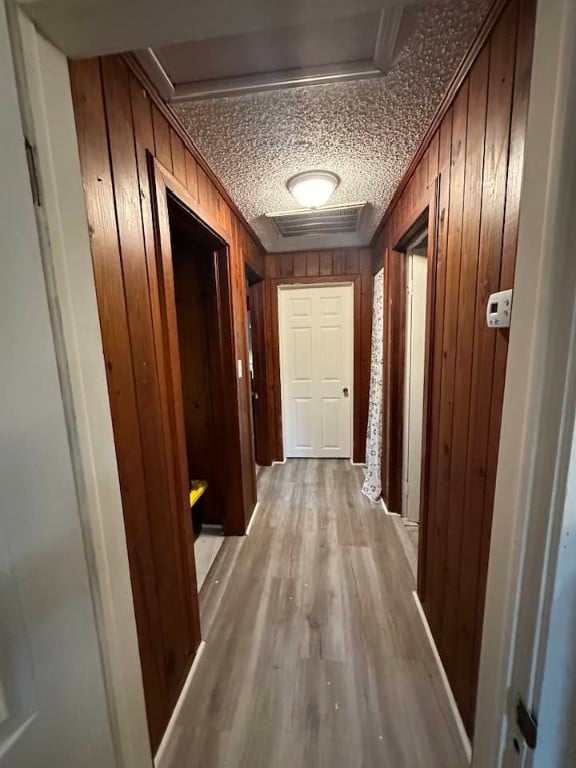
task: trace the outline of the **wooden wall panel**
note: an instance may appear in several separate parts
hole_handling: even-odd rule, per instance
[[[152,343],[152,323],[144,245],[133,128],[126,105],[130,103],[129,73],[121,60],[108,58],[102,61],[102,79],[107,119],[109,148],[112,167],[116,217],[121,254],[124,289],[130,339],[134,382],[139,416],[144,475],[157,580],[156,587],[161,608],[161,633],[164,640],[164,661],[167,677],[169,700],[174,705],[179,693],[181,680],[199,639],[190,634],[189,617],[191,609],[186,586],[188,576],[178,539],[178,508],[165,502],[170,498],[170,471],[159,435],[163,437],[162,416],[157,377],[149,375],[156,367],[155,349]]]
[[[171,416],[166,353],[162,325],[150,190],[146,157],[147,150],[202,204],[202,214],[209,226],[219,225],[229,237],[229,262],[235,355],[248,372],[246,324],[245,260],[263,278],[265,267],[263,250],[224,199],[216,181],[190,142],[186,142],[170,113],[150,94],[120,56],[69,63],[87,210],[123,504],[150,735],[153,749],[157,748],[200,640],[197,598],[189,512],[183,506]],[[249,376],[237,381],[238,405],[245,412],[238,429],[243,452],[242,495],[246,522],[256,504],[252,447]]]
[[[474,525],[466,524],[463,515],[467,459],[467,447],[472,368],[473,345],[470,341],[474,335],[474,310],[476,291],[479,249],[480,224],[482,205],[482,187],[478,184],[470,184],[465,188],[459,294],[457,298],[458,305],[459,329],[456,341],[454,409],[451,440],[451,468],[447,496],[450,501],[447,547],[466,552],[466,543],[474,538]],[[480,55],[470,74],[468,110],[468,125],[466,155],[466,173],[469,178],[482,178],[484,161],[484,137],[488,84],[489,50],[485,49]],[[475,569],[461,570],[459,561],[451,557],[447,560],[446,577],[446,593],[450,595],[465,590],[464,585],[478,581]],[[442,634],[450,639],[458,635],[457,624],[461,616],[458,601],[447,602],[443,615]],[[451,654],[448,658],[448,664],[455,691],[462,689],[465,682],[456,671],[457,654]]]
[[[385,272],[385,318],[383,446],[382,484],[385,502],[393,508],[397,498],[399,436],[397,418],[403,411],[402,373],[403,317],[394,307],[403,301],[404,284],[400,256],[394,249],[418,218],[439,177],[434,283],[429,289],[435,300],[431,316],[426,425],[426,445],[423,504],[422,555],[419,565],[418,591],[466,727],[472,733],[478,670],[508,339],[507,331],[489,329],[484,318],[489,294],[513,286],[523,152],[533,39],[535,3],[530,0],[508,0],[492,18],[493,27],[460,84],[449,107],[411,170],[410,177],[403,181],[373,245],[372,270],[383,264]]]
[[[234,329],[237,358],[242,361],[243,372],[238,391],[238,405],[240,421],[241,449],[244,482],[243,487],[245,519],[246,526],[257,502],[252,413],[252,404],[248,355],[247,296],[247,287],[245,265],[247,261],[247,243],[240,223],[235,216],[232,222],[231,240],[233,249],[239,256],[233,260],[231,266]]]
[[[361,463],[365,460],[365,447],[368,413],[373,282],[372,271],[373,254],[369,248],[351,249],[266,254],[266,288],[268,312],[267,357],[271,362],[266,391],[271,446],[274,460],[281,461],[283,457],[277,295],[277,286],[283,283],[321,282],[322,278],[356,282],[354,316],[355,329],[354,350],[353,461]]]
[[[74,99],[78,134],[87,137],[79,146],[88,219],[90,230],[94,271],[102,334],[107,340],[104,350],[113,427],[127,437],[124,442],[115,444],[124,510],[130,509],[132,514],[124,515],[142,670],[147,687],[147,713],[152,742],[160,740],[167,713],[167,698],[166,681],[163,671],[163,647],[161,635],[153,629],[160,626],[160,609],[152,568],[152,543],[146,494],[138,410],[132,370],[129,333],[115,215],[112,182],[99,60],[91,60],[77,63],[71,70],[71,83]]]

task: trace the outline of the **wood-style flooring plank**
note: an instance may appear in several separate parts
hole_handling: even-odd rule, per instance
[[[170,768],[311,768],[463,768],[465,761],[442,685],[413,600],[414,574],[398,535],[398,521],[361,495],[362,470],[343,460],[293,460],[265,469],[258,474],[260,510],[248,537],[227,539],[201,593],[203,635],[207,643],[180,717]]]

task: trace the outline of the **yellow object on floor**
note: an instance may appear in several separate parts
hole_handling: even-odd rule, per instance
[[[193,480],[190,484],[190,493],[189,497],[190,501],[190,507],[192,508],[203,494],[206,490],[208,486],[207,482],[203,480]]]

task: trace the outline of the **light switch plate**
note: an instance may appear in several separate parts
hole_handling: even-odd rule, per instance
[[[505,328],[510,326],[512,308],[513,289],[499,292],[490,295],[488,300],[486,313],[487,323],[489,327],[501,328]]]

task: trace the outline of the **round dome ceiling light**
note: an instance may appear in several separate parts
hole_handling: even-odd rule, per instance
[[[297,201],[303,206],[309,208],[317,208],[327,203],[330,198],[340,183],[339,177],[334,173],[327,171],[309,171],[297,174],[289,179],[287,183],[287,188]]]

